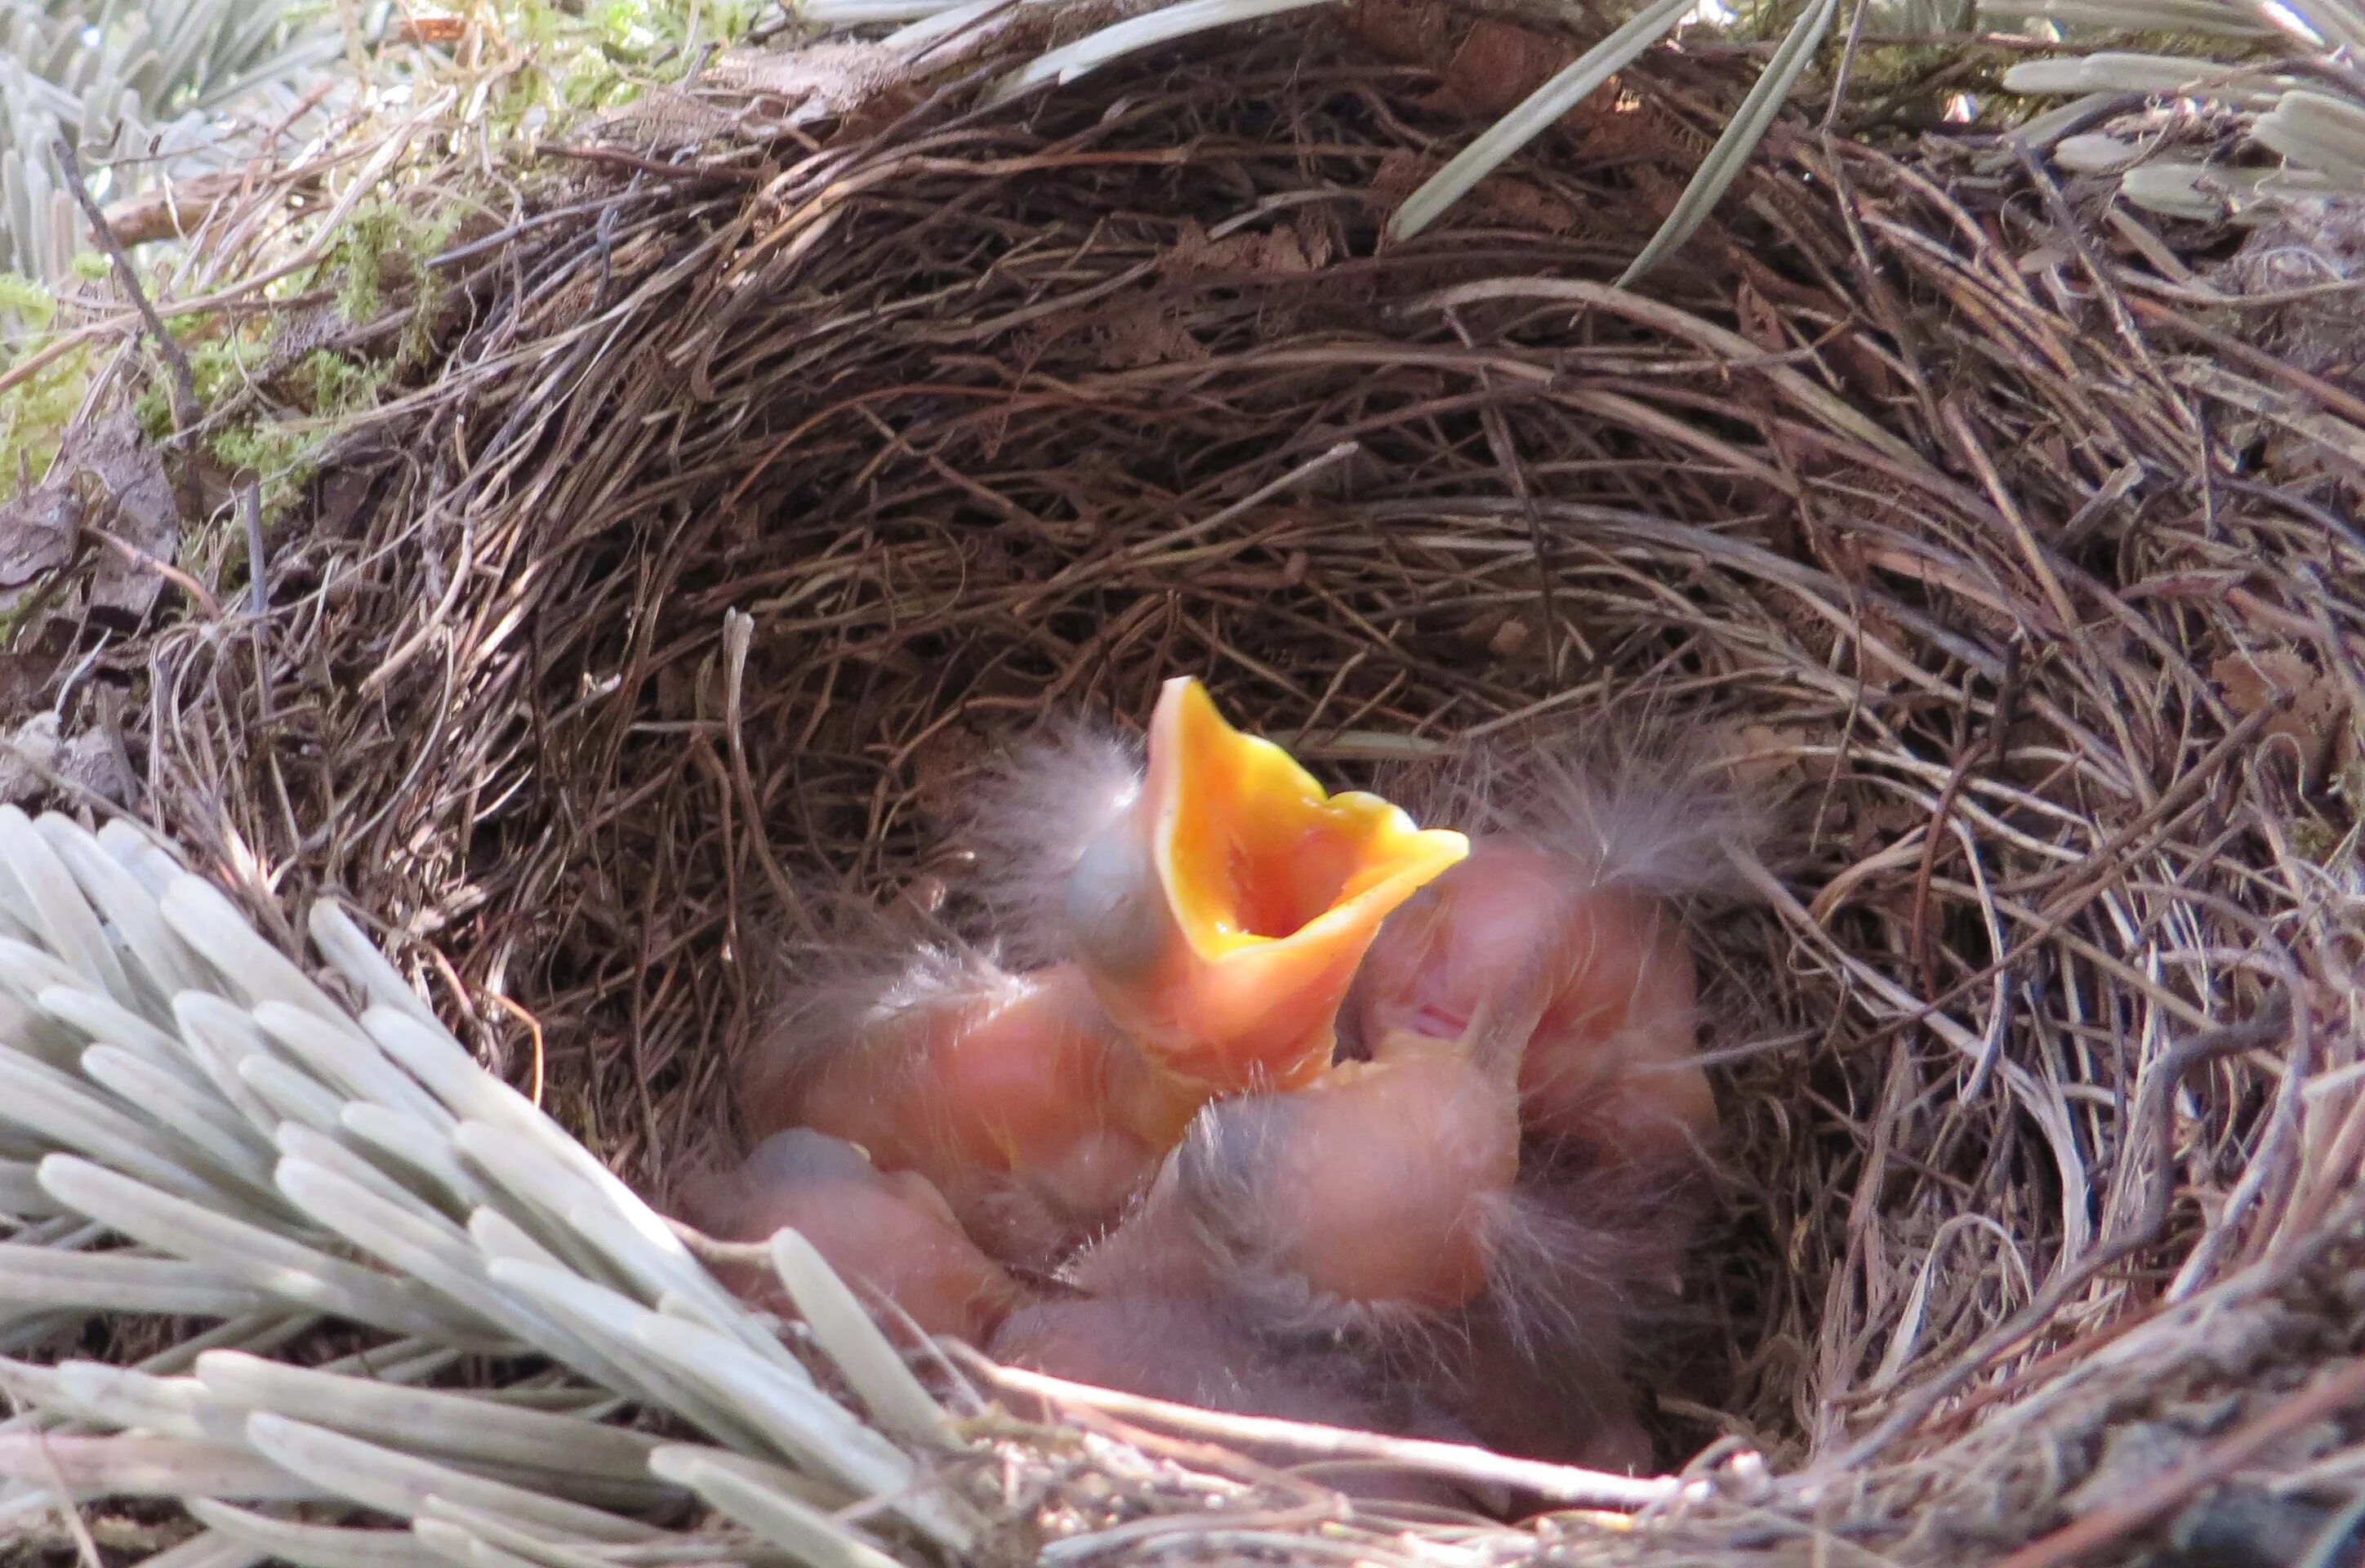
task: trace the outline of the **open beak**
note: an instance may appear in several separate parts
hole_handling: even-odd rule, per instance
[[[1386,916],[1470,851],[1463,834],[1418,828],[1400,809],[1367,792],[1329,793],[1276,744],[1233,730],[1195,678],[1168,681],[1149,725],[1148,778],[1129,820],[1116,830],[1132,842],[1087,859],[1093,895],[1070,910],[1101,913],[1103,926],[1124,935],[1100,945],[1104,962],[1096,962],[1092,933],[1080,929],[1079,951],[1105,1007],[1166,1070],[1225,1093],[1253,1087],[1295,1088],[1329,1065],[1337,1012],[1358,966]]]

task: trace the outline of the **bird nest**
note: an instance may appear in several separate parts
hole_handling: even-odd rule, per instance
[[[976,107],[972,73],[1043,46],[1008,33],[925,75],[864,45],[724,55],[702,79],[507,166],[438,144],[434,107],[341,156],[400,182],[339,280],[221,317],[276,325],[214,426],[318,398],[323,355],[397,367],[267,523],[230,475],[175,464],[181,507],[226,498],[178,566],[117,536],[19,625],[19,701],[64,714],[39,780],[74,810],[114,790],[244,905],[263,940],[129,839],[0,825],[18,938],[69,966],[6,977],[55,1076],[135,1125],[165,1113],[56,1043],[110,1039],[67,885],[222,1006],[161,1011],[132,964],[118,999],[160,1027],[117,1042],[286,1132],[223,1210],[309,1251],[267,1256],[123,1190],[171,1182],[71,1118],[10,1137],[19,1347],[145,1365],[146,1382],[10,1362],[17,1522],[54,1495],[207,1496],[185,1561],[615,1562],[697,1553],[843,1562],[1240,1554],[1273,1559],[2069,1562],[2151,1545],[2232,1555],[2323,1538],[2365,1464],[2340,1417],[2362,1395],[2348,1248],[2365,1126],[2355,1021],[2365,543],[2348,522],[2364,442],[2338,285],[2294,284],[2259,256],[2347,253],[2328,229],[2241,237],[2146,223],[1990,140],[1887,149],[1786,125],[1681,261],[1637,293],[1612,288],[1743,86],[1712,59],[1660,59],[1579,110],[1417,241],[1382,243],[1385,216],[1474,123],[1570,55],[1554,38],[1493,17],[1369,2],[1347,17],[1233,32],[1107,68],[1014,107]],[[1690,912],[1714,990],[1727,1177],[1653,1392],[1668,1479],[1626,1484],[1459,1450],[1227,1421],[921,1356],[916,1383],[808,1257],[779,1253],[805,1316],[790,1364],[556,1128],[658,1204],[734,1141],[731,1064],[764,1024],[773,967],[836,897],[959,912],[957,808],[996,747],[1057,711],[1143,717],[1161,678],[1186,671],[1331,780],[1646,718],[1705,734],[1779,826],[1741,899]],[[1346,1504],[1272,1455],[1401,1465],[1527,1489],[1561,1511],[1485,1528]],[[212,214],[196,252],[231,274],[335,177],[298,167]],[[329,992],[257,954],[313,958],[296,917],[327,893],[373,927],[403,980],[333,916],[314,924]],[[72,437],[48,496],[130,465],[118,423]],[[181,1513],[122,1506],[94,1551],[181,1540]],[[123,632],[122,583],[152,570],[188,611]],[[417,1232],[365,1204],[398,1171]],[[252,599],[221,585],[242,554],[264,563]],[[414,994],[490,1067],[471,1077]],[[25,869],[46,842],[70,882]],[[136,1300],[151,1316],[57,1314]]]

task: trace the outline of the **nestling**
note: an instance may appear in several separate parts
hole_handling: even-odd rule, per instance
[[[1698,1057],[1696,961],[1672,902],[1714,886],[1749,816],[1696,765],[1664,759],[1581,768],[1538,750],[1496,777],[1438,792],[1428,827],[1375,794],[1328,791],[1275,745],[1234,731],[1193,679],[1163,688],[1139,766],[1121,745],[1082,732],[1028,755],[979,793],[980,892],[993,941],[971,947],[940,933],[856,986],[817,987],[799,1000],[773,1049],[748,1063],[745,1113],[767,1141],[708,1205],[723,1233],[751,1238],[793,1224],[844,1271],[935,1331],[1060,1375],[1224,1409],[1486,1443],[1538,1457],[1623,1469],[1650,1457],[1627,1381],[1628,1347],[1697,1223],[1718,1113]]]

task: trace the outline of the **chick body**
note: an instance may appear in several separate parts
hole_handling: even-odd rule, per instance
[[[1023,977],[974,968],[958,983],[937,985],[872,1008],[835,1042],[802,1042],[814,1065],[750,1101],[748,1114],[759,1132],[800,1125],[861,1145],[884,1170],[918,1172],[940,1190],[963,1226],[999,1258],[1046,1263],[1111,1221],[1148,1182],[1205,1095],[1153,1069],[1110,1024],[1078,969],[1060,966]]]
[[[1109,1237],[1079,1255],[1068,1275],[1088,1301],[1044,1302],[1013,1321],[1010,1343],[1111,1372],[1138,1361],[1127,1387],[1146,1378],[1184,1398],[1220,1396],[1230,1409],[1246,1394],[1249,1348],[1324,1337],[1378,1314],[1409,1315],[1463,1305],[1485,1289],[1494,1231],[1518,1169],[1519,1127],[1513,1092],[1457,1055],[1426,1050],[1386,1061],[1341,1063],[1299,1092],[1221,1100],[1205,1106],[1141,1204]],[[1153,1296],[1174,1304],[1171,1334],[1105,1304]],[[1062,1330],[1080,1336],[1075,1346],[1059,1346]],[[1204,1383],[1239,1374],[1239,1386]]]
[[[893,1303],[924,1331],[982,1342],[1026,1294],[1021,1286],[971,1241],[941,1194],[917,1172],[881,1172],[855,1146],[805,1127],[767,1137],[737,1170],[705,1183],[688,1206],[692,1222],[720,1240],[762,1242],[783,1228],[798,1230],[843,1275]],[[725,1282],[739,1294],[778,1307],[786,1305],[769,1271],[742,1267]]]
[[[1343,1064],[1301,1092],[1217,1102],[1205,1109],[1139,1209],[1067,1272],[1077,1295],[1034,1301],[1013,1313],[990,1345],[996,1357],[1072,1379],[1206,1407],[1494,1447],[1503,1451],[1617,1470],[1644,1470],[1652,1457],[1624,1379],[1632,1261],[1626,1234],[1538,1212],[1515,1188],[1519,1135],[1511,1087],[1463,1055],[1401,1042],[1385,1060]]]
[[[1698,1014],[1694,959],[1680,927],[1661,902],[1634,888],[1596,879],[1581,867],[1524,838],[1503,834],[1477,840],[1469,857],[1413,898],[1379,931],[1349,1002],[1355,1033],[1366,1041],[1398,1036],[1461,1040],[1505,997],[1532,990],[1533,1026],[1523,1040],[1512,1041],[1524,1123],[1530,1132],[1583,1143],[1605,1161],[1680,1163],[1703,1148],[1717,1124],[1713,1095],[1697,1057]]]
[[[910,1191],[887,1225],[875,1172],[834,1244],[923,1322],[1047,1372],[1214,1408],[1440,1438],[1617,1471],[1649,1462],[1627,1378],[1629,1336],[1689,1239],[1716,1107],[1697,1054],[1697,977],[1689,946],[1660,894],[1698,885],[1729,814],[1690,812],[1685,791],[1602,791],[1567,773],[1544,811],[1477,838],[1428,829],[1375,797],[1326,794],[1277,748],[1231,732],[1194,682],[1170,682],[1150,731],[1148,771],[1125,777],[1115,749],[1069,747],[1043,775],[1074,780],[1076,832],[1063,842],[1024,778],[1012,784],[1000,837],[1036,846],[998,873],[1025,893],[1017,946],[1064,960],[1023,977],[974,967],[962,981],[904,988],[810,1051],[790,1092],[755,1100],[758,1124],[804,1123],[870,1148],[882,1167],[943,1190],[936,1209]],[[862,1250],[928,1221],[916,1278]],[[1030,1296],[986,1255],[1018,1266],[1059,1268],[1068,1290]]]
[[[1216,1411],[1461,1442],[1475,1440],[1416,1380],[1405,1377],[1351,1340],[1276,1312],[1274,1284],[1210,1241],[1176,1200],[1170,1168],[1142,1212],[1080,1257],[1070,1272],[1076,1294],[1036,1300],[1012,1313],[987,1348],[1000,1361],[1074,1381]],[[1469,1508],[1474,1499],[1452,1484],[1381,1471],[1329,1477],[1341,1489],[1367,1500]],[[1244,1448],[1277,1464],[1293,1462],[1291,1454]]]
[[[1210,1105],[1175,1159],[1177,1199],[1202,1233],[1221,1242],[1236,1269],[1299,1283],[1310,1297],[1364,1305],[1436,1309],[1459,1305],[1485,1288],[1494,1226],[1518,1173],[1519,1133],[1516,1099],[1508,1083],[1457,1053],[1420,1048],[1380,1060],[1340,1063],[1297,1092],[1236,1099]]]

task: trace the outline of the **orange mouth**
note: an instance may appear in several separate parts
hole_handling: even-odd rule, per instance
[[[1469,853],[1468,839],[1455,832],[1419,829],[1402,810],[1367,792],[1329,793],[1276,744],[1233,730],[1195,678],[1168,681],[1149,727],[1148,778],[1129,829],[1146,836],[1147,861],[1136,857],[1132,876],[1147,879],[1138,961],[1093,965],[1086,941],[1086,968],[1110,1013],[1168,1070],[1222,1092],[1300,1085],[1328,1064],[1336,1014],[1355,970],[1386,915]]]

